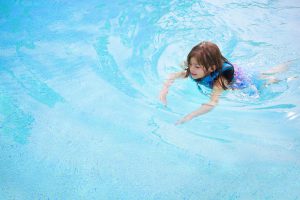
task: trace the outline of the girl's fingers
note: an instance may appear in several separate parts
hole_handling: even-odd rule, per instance
[[[167,94],[160,94],[159,98],[161,102],[165,105],[167,104],[166,95]]]
[[[185,122],[181,119],[182,120],[178,120],[175,124],[175,125],[179,125],[184,123]]]
[[[164,99],[160,101],[164,104],[162,105],[167,105],[167,101]]]

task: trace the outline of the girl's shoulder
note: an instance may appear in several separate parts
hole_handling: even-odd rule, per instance
[[[183,71],[182,71],[175,73],[176,78],[186,78],[187,76],[187,71],[185,70]]]
[[[187,72],[185,71],[180,71],[178,72],[177,72],[169,74],[169,78],[173,79],[182,78],[186,78]]]
[[[186,78],[187,76],[187,70],[182,71],[180,72],[180,76],[183,78]]]

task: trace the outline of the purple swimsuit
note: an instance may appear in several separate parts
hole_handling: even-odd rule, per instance
[[[247,87],[248,87],[251,82],[251,79],[247,76],[246,75],[241,68],[236,65],[232,65],[234,66],[234,77],[231,84],[230,84],[229,88],[234,89],[243,89]]]

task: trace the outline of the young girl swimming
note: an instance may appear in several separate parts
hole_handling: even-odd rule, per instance
[[[238,67],[232,64],[221,54],[220,50],[217,45],[213,43],[208,41],[204,41],[197,45],[192,48],[187,57],[187,68],[183,71],[175,73],[170,74],[169,77],[164,84],[162,89],[160,93],[160,100],[164,105],[168,104],[166,99],[169,87],[172,85],[175,79],[191,77],[195,81],[200,89],[204,87],[212,89],[209,102],[203,104],[196,110],[190,113],[178,121],[177,120],[176,125],[184,123],[198,116],[206,113],[210,111],[218,104],[219,98],[223,91],[229,89],[243,89],[248,87],[250,81],[241,71]],[[267,79],[269,83],[276,82],[277,80],[270,77],[262,77],[263,79]],[[277,69],[277,71],[281,71],[281,69]]]

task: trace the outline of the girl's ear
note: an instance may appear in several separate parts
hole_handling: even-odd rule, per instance
[[[216,65],[213,65],[213,70],[214,72],[217,68]]]
[[[213,65],[210,69],[209,67],[209,71],[210,73],[216,70],[216,65]]]

